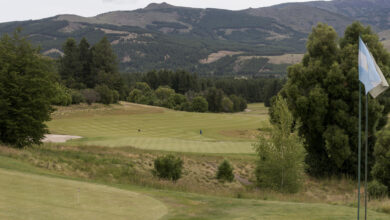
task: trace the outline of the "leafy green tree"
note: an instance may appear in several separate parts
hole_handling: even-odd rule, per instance
[[[261,187],[269,188],[285,192],[293,193],[298,191],[302,183],[304,172],[304,161],[305,153],[304,144],[296,129],[297,125],[294,121],[292,113],[289,111],[286,100],[279,96],[273,105],[274,113],[277,117],[276,123],[273,122],[269,138],[263,135],[259,136],[258,142],[254,146],[259,156],[255,172],[257,180],[257,184]]]
[[[142,91],[138,89],[133,89],[130,93],[127,100],[131,102],[138,103],[140,103],[141,98],[143,95]]]
[[[307,43],[307,51],[301,63],[288,67],[288,80],[281,93],[287,100],[294,117],[302,122],[299,132],[305,137],[306,143],[308,171],[311,175],[321,176],[326,175],[345,174],[356,175],[357,149],[358,105],[358,42],[358,36],[362,35],[362,39],[366,42],[378,64],[387,73],[389,72],[390,62],[389,56],[375,34],[369,29],[356,22],[346,29],[344,37],[339,41],[333,28],[325,24],[318,24],[309,36]],[[383,112],[384,108],[377,99],[369,98],[369,143],[375,144],[374,132],[385,124],[380,122],[388,112]],[[273,109],[269,110],[274,122]],[[371,156],[373,147],[369,147]]]
[[[245,111],[243,110],[247,109],[247,102],[243,97],[239,97],[240,101],[239,106],[239,110],[241,111]]]
[[[175,103],[173,99],[175,92],[174,90],[168,87],[164,87],[160,86],[157,90],[156,88],[155,94],[159,100],[157,104],[158,105],[164,107],[173,109],[175,107]]]
[[[389,190],[390,188],[390,129],[386,128],[377,134],[378,138],[374,148],[374,153],[375,163],[372,170],[372,176],[381,183],[385,185]]]
[[[161,100],[166,100],[171,96],[176,93],[175,92],[172,88],[166,87],[161,86],[157,89],[156,89],[155,93],[158,99],[159,98]]]
[[[68,105],[72,104],[72,95],[70,90],[61,84],[57,82],[58,83],[54,83],[55,91],[56,89],[55,95],[52,99],[51,103],[54,105],[68,106]]]
[[[204,97],[200,96],[195,97],[192,101],[192,110],[196,112],[206,112],[208,109],[208,105],[207,101]]]
[[[233,112],[239,112],[245,110],[247,107],[247,103],[245,99],[241,97],[239,97],[235,95],[230,95],[230,99],[233,103]]]
[[[114,90],[112,91],[113,95],[113,103],[118,103],[118,102],[120,99],[120,95],[118,91]]]
[[[72,98],[72,104],[80,104],[80,103],[85,101],[83,96],[79,90],[77,90],[71,89],[70,93]]]
[[[108,86],[104,84],[105,85],[98,85],[95,87],[95,91],[99,94],[100,98],[100,102],[107,105],[111,103],[113,103],[114,98],[113,96],[113,92]]]
[[[193,106],[191,102],[187,100],[187,101],[181,104],[180,108],[181,110],[190,112],[194,111],[193,108]],[[207,101],[206,102],[207,104]],[[207,112],[207,109],[206,110]]]
[[[152,90],[147,83],[143,82],[138,82],[136,83],[134,88],[139,90],[145,94],[148,93],[152,92]]]
[[[34,144],[40,144],[44,134],[48,132],[45,122],[50,120],[50,115],[53,110],[51,103],[52,99],[56,96],[55,79],[53,72],[53,62],[39,54],[39,49],[33,47],[23,38],[19,37],[19,31],[16,31],[13,36],[3,35],[0,39],[0,142],[20,148]]]
[[[227,160],[224,160],[219,166],[217,172],[217,179],[224,181],[227,181],[232,182],[234,179],[233,168]]]
[[[169,98],[174,105],[174,109],[177,110],[183,110],[183,104],[187,102],[187,100],[186,96],[181,94],[176,93],[172,95]]]
[[[222,110],[225,112],[233,112],[233,103],[229,98],[225,96],[225,98],[224,96],[221,102]]]

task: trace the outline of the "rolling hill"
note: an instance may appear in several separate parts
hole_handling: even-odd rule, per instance
[[[336,31],[341,35],[346,26],[356,20],[372,26],[378,32],[382,32],[382,40],[387,41],[386,30],[390,29],[390,24],[387,20],[390,9],[390,3],[384,0],[335,0],[298,3],[290,3],[261,8],[233,11],[217,9],[206,9],[178,7],[165,3],[157,4],[153,3],[145,8],[132,11],[117,11],[101,14],[94,17],[83,17],[75,15],[59,15],[49,18],[17,22],[0,23],[0,34],[12,33],[17,27],[21,27],[25,36],[36,45],[40,45],[44,54],[54,57],[60,56],[63,42],[70,37],[80,40],[84,36],[91,43],[95,43],[104,36],[107,36],[118,56],[121,72],[137,72],[163,68],[170,69],[184,69],[204,75],[252,75],[271,76],[283,74],[287,65],[292,63],[291,59],[281,60],[279,56],[289,54],[304,54],[306,38],[312,27],[319,22],[327,23],[335,27]],[[276,59],[280,61],[277,63],[271,61]]]

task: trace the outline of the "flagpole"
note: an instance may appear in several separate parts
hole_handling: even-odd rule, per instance
[[[365,201],[365,220],[367,220],[367,178],[368,174],[367,173],[368,167],[367,162],[368,164],[368,94],[366,94],[366,116],[365,133],[365,187],[364,193]]]
[[[359,84],[359,116],[358,147],[358,213],[357,218],[359,220],[360,214],[360,194],[361,172],[361,107],[361,83],[363,83],[365,87],[366,101],[366,106],[365,111],[366,115],[365,128],[365,173],[364,184],[365,190],[364,195],[365,199],[365,220],[367,219],[367,187],[368,165],[368,97],[369,92],[373,98],[375,98],[387,89],[388,89],[389,85],[385,77],[380,69],[376,63],[374,58],[368,49],[368,47],[362,40],[359,35],[359,50],[358,57],[359,79],[360,83]]]
[[[361,219],[360,218],[360,184],[361,166],[361,84],[359,81],[359,114],[358,131],[358,207],[357,220]]]

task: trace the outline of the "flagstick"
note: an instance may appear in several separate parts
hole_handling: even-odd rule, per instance
[[[360,183],[361,165],[361,84],[359,81],[359,115],[358,132],[358,208],[357,219],[359,220],[360,218]]]
[[[368,173],[367,169],[368,165],[367,166],[368,160],[368,94],[366,94],[366,117],[365,134],[365,187],[364,185],[365,189],[364,191],[365,195],[365,220],[367,220],[367,174],[368,176],[367,171]]]

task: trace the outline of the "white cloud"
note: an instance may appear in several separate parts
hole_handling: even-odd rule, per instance
[[[139,1],[137,0],[102,0],[103,3],[107,3],[120,4],[135,4]]]

